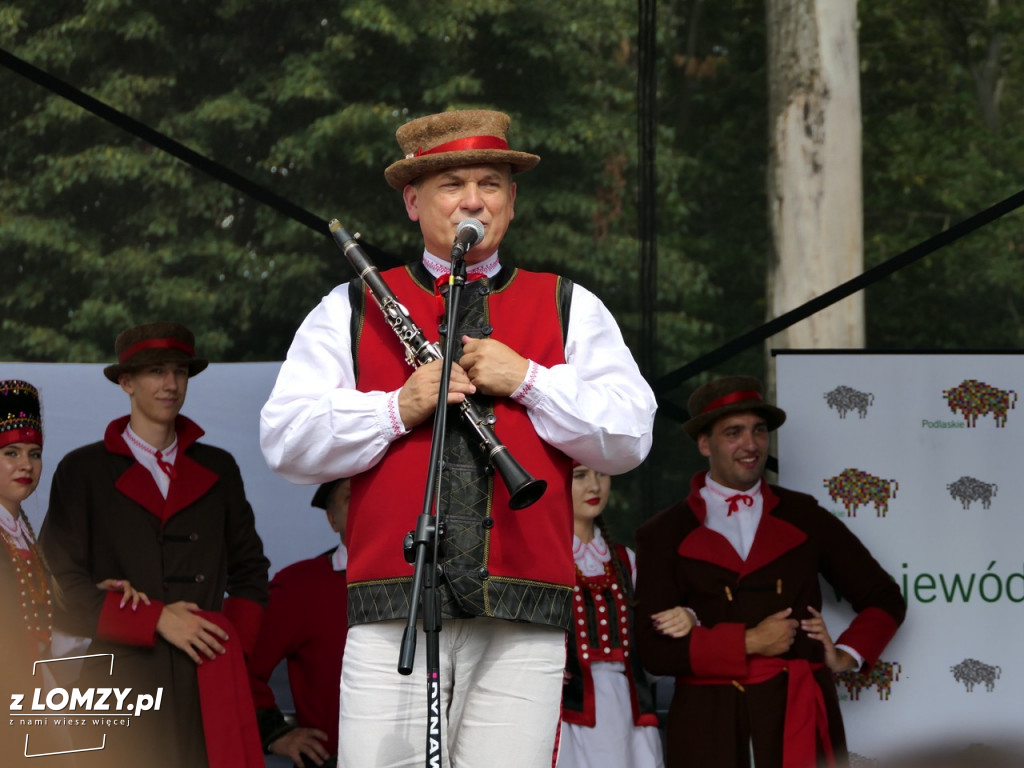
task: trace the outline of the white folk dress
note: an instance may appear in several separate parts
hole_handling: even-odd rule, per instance
[[[662,768],[664,764],[659,729],[649,726],[634,726],[626,666],[620,661],[594,662],[589,666],[593,678],[596,722],[594,728],[562,722],[559,752],[556,764],[558,768]],[[593,578],[605,573],[605,564],[612,559],[611,549],[602,536],[599,529],[595,528],[593,540],[585,545],[575,536],[573,546],[574,560],[583,576]],[[635,554],[627,549],[633,579],[635,583]],[[574,644],[569,650],[575,654],[576,649]]]

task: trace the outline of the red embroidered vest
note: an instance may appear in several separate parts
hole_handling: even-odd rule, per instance
[[[537,436],[525,408],[507,398],[475,398],[481,406],[492,408],[497,419],[494,432],[530,474],[549,483],[545,494],[534,504],[518,512],[508,507],[508,492],[501,480],[489,473],[472,437],[464,437],[462,451],[447,456],[440,507],[444,516],[442,602],[446,616],[482,615],[568,627],[573,576],[570,460]],[[403,558],[402,543],[421,511],[433,424],[430,420],[394,442],[378,465],[354,478],[346,538],[349,548],[350,619],[351,623],[406,617],[412,568]],[[564,363],[564,338],[559,300],[560,278],[555,275],[516,271],[505,281],[506,273],[465,284],[458,335],[490,336],[546,368]],[[358,390],[392,392],[401,387],[412,371],[404,360],[404,349],[371,298],[365,295],[358,318],[354,317],[353,341]],[[386,271],[383,278],[430,341],[439,341],[440,305],[420,265]],[[448,430],[469,433],[455,409],[449,411]]]

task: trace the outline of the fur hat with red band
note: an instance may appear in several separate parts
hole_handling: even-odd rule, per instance
[[[510,117],[502,112],[487,110],[460,110],[430,115],[413,120],[401,126],[396,132],[398,143],[405,157],[386,168],[385,177],[389,185],[398,190],[422,175],[452,167],[487,164],[509,164],[513,173],[530,170],[540,162],[540,156],[510,149],[507,140]]]
[[[684,429],[694,440],[707,428],[720,418],[733,413],[754,412],[761,414],[765,419],[769,430],[774,430],[783,424],[787,413],[764,400],[762,383],[758,378],[746,376],[733,376],[715,380],[703,385],[693,392],[688,401],[688,410],[691,418],[682,425]]]
[[[208,360],[195,357],[195,341],[193,333],[183,325],[170,322],[154,322],[129,328],[120,333],[115,340],[115,352],[118,362],[104,368],[104,374],[111,382],[118,383],[121,373],[130,372],[149,365],[164,363],[183,363],[188,365],[189,377],[195,376],[208,366]]]
[[[20,380],[2,380],[0,384],[0,447],[16,443],[24,443],[42,445],[42,430],[41,407],[37,389],[27,382]]]

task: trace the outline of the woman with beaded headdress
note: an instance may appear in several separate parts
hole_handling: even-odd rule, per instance
[[[576,582],[573,595],[573,630],[568,636],[567,662],[563,690],[561,734],[556,764],[559,768],[599,768],[621,766],[636,768],[662,768],[663,756],[651,686],[633,647],[634,613],[635,554],[629,548],[612,540],[603,513],[610,497],[611,477],[578,463],[573,465],[571,492],[574,524],[573,555],[576,566]],[[677,606],[648,618],[662,634],[680,638],[688,633],[696,620],[690,609]]]
[[[50,658],[54,602],[61,602],[62,591],[53,579],[42,549],[37,545],[34,530],[21,505],[37,488],[41,477],[43,436],[40,400],[37,389],[25,380],[0,380],[0,538],[4,544],[0,556],[0,646],[3,656],[0,684],[6,693],[29,695],[33,689],[50,689],[57,685],[47,664],[39,665],[37,675],[34,662]],[[23,733],[13,730],[0,739],[0,755],[23,754],[41,768],[47,765],[71,766],[69,754],[73,746],[65,729],[33,729],[30,740],[21,741]],[[123,593],[119,602],[121,608],[136,608],[140,602],[149,603],[149,598],[124,579],[107,579],[95,585],[99,590]]]
[[[40,479],[42,460],[42,428],[40,402],[36,388],[27,382],[18,380],[0,380],[0,532],[6,557],[0,555],[0,576],[3,624],[9,633],[15,626],[23,631],[13,633],[15,639],[20,635],[22,653],[15,655],[28,659],[42,659],[48,655],[52,622],[52,592],[47,569],[35,541],[35,535],[21,505],[35,491]]]
[[[60,595],[60,589],[51,578],[43,551],[37,546],[32,526],[21,505],[35,490],[40,480],[42,465],[42,424],[40,399],[35,386],[22,380],[1,380],[0,385],[0,532],[7,558],[0,557],[0,580],[12,579],[13,589],[3,589],[3,611],[0,618],[6,628],[22,627],[25,640],[24,649],[33,661],[50,656],[50,648],[54,594]],[[123,579],[107,579],[97,584],[98,589],[124,593],[119,606],[136,607],[139,602],[149,603],[148,597]],[[12,604],[11,595],[17,598]]]
[[[60,595],[59,588],[52,579],[42,550],[37,546],[33,528],[21,505],[35,490],[40,480],[42,465],[42,425],[40,400],[35,386],[22,380],[1,380],[0,385],[0,533],[7,558],[0,556],[0,583],[9,582],[13,588],[0,588],[2,607],[0,619],[6,629],[21,628],[23,637],[22,649],[30,661],[49,658],[54,594]],[[132,587],[128,580],[108,579],[97,584],[98,589],[122,592],[121,607],[135,607],[140,602],[149,603],[148,596]]]
[[[40,402],[36,388],[26,381],[0,379],[0,579],[0,648],[3,654],[0,666],[0,682],[4,695],[12,695],[12,727],[17,710],[13,700],[18,695],[31,696],[33,690],[53,688],[54,682],[46,665],[39,665],[39,674],[34,674],[34,662],[49,658],[54,597],[54,587],[44,556],[21,504],[35,491],[40,480],[42,460],[42,426]],[[71,755],[63,754],[73,747],[65,729],[15,728],[0,731],[0,762],[7,766],[14,755],[32,757],[35,766],[70,766]]]

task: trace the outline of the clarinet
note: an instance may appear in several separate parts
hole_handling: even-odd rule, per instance
[[[332,219],[328,225],[332,236],[358,275],[363,280],[387,322],[405,348],[406,361],[414,368],[443,358],[438,344],[427,340],[421,329],[413,322],[406,307],[401,304],[381,276],[377,268],[354,238],[345,231],[337,219]],[[498,438],[493,429],[496,418],[468,397],[459,406],[460,415],[479,440],[479,447],[486,456],[491,468],[499,474],[510,495],[509,507],[519,510],[531,505],[543,495],[547,486],[546,481],[533,478],[510,453],[507,448]]]

